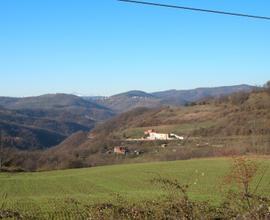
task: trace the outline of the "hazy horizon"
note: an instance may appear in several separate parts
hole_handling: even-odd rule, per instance
[[[120,91],[120,92],[108,95],[96,94],[85,94],[74,92],[60,92],[62,91],[56,92],[52,92],[36,94],[32,95],[18,96],[11,96],[1,95],[0,93],[0,97],[22,98],[27,97],[33,97],[45,95],[63,94],[72,95],[86,97],[108,97],[124,93],[132,91],[140,91],[145,92],[151,94],[151,93],[168,91],[173,90],[177,90],[179,91],[200,89],[213,88],[226,87],[230,87],[244,85],[250,86],[259,87],[263,86],[266,82],[264,82],[264,83],[260,85],[258,84],[255,85],[243,83],[237,84],[228,85],[212,86],[201,86],[193,88],[179,89],[175,88],[171,88],[163,90],[150,91],[144,90],[135,89],[131,89],[124,91]]]

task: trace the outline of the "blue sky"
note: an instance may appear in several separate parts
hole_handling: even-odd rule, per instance
[[[148,91],[156,91],[170,89],[186,89],[201,87],[242,84],[260,85],[270,79],[270,22],[268,21],[191,12],[123,3],[114,0],[0,0],[0,96],[25,96],[59,92],[89,95],[109,95],[129,90],[136,89]],[[153,2],[168,3],[187,6],[254,14],[264,16],[270,16],[270,0],[217,0],[174,0],[152,0]]]

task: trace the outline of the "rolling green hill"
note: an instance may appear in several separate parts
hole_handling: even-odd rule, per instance
[[[65,211],[72,211],[75,207],[76,201],[79,206],[86,204],[100,203],[116,199],[117,195],[128,201],[138,201],[158,199],[164,199],[166,195],[166,191],[151,182],[152,179],[161,176],[170,179],[177,179],[182,183],[191,185],[189,194],[193,200],[205,201],[208,200],[213,204],[219,204],[224,198],[224,191],[222,191],[222,182],[231,165],[231,159],[205,159],[157,163],[137,164],[108,166],[84,169],[80,169],[35,173],[21,173],[17,174],[7,173],[0,173],[0,182],[1,190],[0,207],[18,211],[22,213],[34,214],[38,216],[48,217],[50,213]],[[270,196],[269,180],[270,182],[270,172],[269,168],[259,188],[259,193]],[[263,166],[270,166],[270,160],[261,158],[256,160]],[[258,182],[260,176],[259,175],[254,184]]]

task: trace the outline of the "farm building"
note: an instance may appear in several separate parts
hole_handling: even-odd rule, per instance
[[[120,146],[116,146],[118,147],[114,147],[114,153],[117,154],[126,155],[128,153],[128,149],[126,147]]]
[[[147,139],[150,140],[182,140],[185,138],[172,133],[167,134],[161,133],[159,133],[154,130],[147,130],[149,131],[145,131],[144,134],[147,135]]]

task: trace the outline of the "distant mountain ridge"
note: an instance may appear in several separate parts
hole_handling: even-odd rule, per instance
[[[141,91],[135,90],[123,93],[104,98],[96,99],[95,101],[96,103],[107,107],[118,113],[125,112],[130,110],[134,108],[141,107],[153,108],[160,107],[162,104],[159,99],[154,96],[151,94]]]
[[[170,90],[158,92],[151,93],[147,93],[143,91],[135,90],[115,95],[108,97],[96,97],[91,100],[99,104],[105,106],[119,113],[128,111],[134,108],[143,107],[154,108],[168,105],[175,106],[181,106],[191,102],[195,102],[205,98],[214,97],[218,97],[232,94],[238,92],[249,92],[256,88],[256,87],[244,84],[242,85],[229,86],[206,88],[200,88],[188,90]]]
[[[213,97],[213,98],[223,96],[229,95],[233,93],[240,92],[249,92],[256,88],[256,87],[248,85],[243,84],[243,85],[228,86],[204,88],[198,88],[190,90],[171,90],[159,92],[152,93],[152,95],[161,99],[163,103],[171,105],[182,105],[187,103],[188,102],[194,102],[198,101],[202,99]]]
[[[49,94],[38,96],[32,97],[18,98],[14,98],[0,97],[0,105],[7,107],[5,108],[14,109],[38,109],[55,108],[71,106],[82,106],[93,107],[102,109],[106,109],[102,106],[100,106],[95,103],[88,101],[85,100],[77,96],[73,95],[58,93],[60,94]]]
[[[33,97],[18,98],[6,97],[0,97],[0,125],[1,131],[4,131],[8,140],[6,146],[15,147],[21,149],[41,149],[51,147],[58,144],[74,133],[80,131],[90,131],[98,124],[109,119],[118,114],[129,111],[136,108],[158,108],[166,106],[181,106],[191,102],[195,102],[206,98],[223,96],[238,92],[249,92],[256,87],[246,85],[233,86],[210,88],[200,88],[192,90],[171,90],[160,92],[149,93],[142,91],[134,90],[108,97],[81,97],[74,95],[64,94],[60,93],[56,94],[49,94]]]

